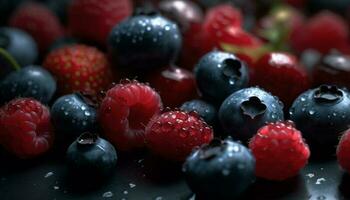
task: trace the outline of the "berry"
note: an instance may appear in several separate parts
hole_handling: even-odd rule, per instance
[[[97,112],[95,107],[90,100],[78,93],[66,95],[61,97],[55,101],[51,108],[51,114],[52,122],[54,126],[56,132],[61,135],[57,135],[58,139],[61,136],[64,141],[68,141],[70,143],[83,133],[88,132],[96,132],[98,128],[97,127]]]
[[[321,58],[319,63],[315,65],[312,72],[313,78],[313,82],[315,86],[318,86],[322,84],[334,84],[342,87],[344,86],[350,88],[350,83],[349,79],[350,73],[350,56],[336,53],[330,53]]]
[[[338,142],[339,137],[343,131],[347,130],[348,126],[350,123],[350,112],[348,108],[350,105],[350,97],[348,92],[335,86],[322,85],[320,87],[306,91],[297,98],[290,109],[290,119],[295,122],[296,126],[301,132],[309,145],[313,155],[320,156],[332,155],[335,151],[335,147]]]
[[[0,134],[1,142],[4,148],[18,157],[23,159],[34,158],[47,152],[51,147],[53,143],[54,135],[51,123],[49,110],[39,102],[33,99],[25,98],[19,98],[11,101],[0,109],[0,129],[2,130]]]
[[[260,88],[252,87],[244,89],[238,91],[229,96],[222,104],[219,111],[219,119],[223,128],[226,132],[234,138],[246,142],[256,133],[258,129],[266,124],[266,123],[279,121],[284,119],[283,110],[283,106],[277,97],[273,96]]]
[[[74,36],[87,40],[97,42],[105,47],[108,35],[114,26],[130,15],[131,15],[132,11],[132,4],[130,0],[73,0],[69,7],[68,16],[69,24],[69,28]]]
[[[200,100],[192,100],[190,101],[184,102],[180,108],[182,111],[191,112],[195,112],[207,123],[212,126],[216,125],[217,117],[217,109],[212,105],[204,101]]]
[[[17,97],[31,97],[45,104],[49,103],[55,93],[56,89],[56,83],[54,79],[50,73],[42,67],[38,66],[29,66],[16,71],[12,72],[5,77],[0,83],[0,104],[2,105],[7,102]]]
[[[149,80],[150,84],[158,91],[162,99],[164,106],[171,107],[175,107],[179,106],[184,102],[194,98],[197,96],[197,91],[195,78],[192,72],[176,67],[168,67],[158,71],[151,76]]]
[[[160,96],[151,88],[149,86],[133,81],[131,82],[117,85],[108,91],[100,106],[99,115],[99,121],[104,131],[104,135],[111,143],[115,145],[117,149],[124,150],[132,150],[132,149],[144,147],[145,127],[153,116],[159,113],[162,107]]]
[[[114,27],[109,37],[108,43],[111,56],[114,60],[117,66],[132,69],[139,69],[144,70],[162,67],[169,65],[170,63],[174,61],[181,47],[181,34],[177,25],[169,20],[153,12],[142,14],[131,17]]]
[[[250,140],[249,147],[256,159],[256,176],[270,180],[274,180],[281,181],[296,176],[299,172],[307,163],[310,153],[308,146],[304,142],[300,131],[296,130],[292,122],[289,121],[285,122],[281,122],[271,123],[259,129],[256,135]]]
[[[60,94],[66,94],[78,91],[91,94],[96,94],[105,89],[112,83],[113,79],[111,70],[106,56],[101,52],[95,48],[83,45],[73,45],[62,47],[51,52],[46,58],[43,65],[57,78]]]
[[[215,7],[210,8],[207,13],[205,17],[205,21],[203,25],[204,30],[212,37],[216,39],[218,39],[222,36],[222,32],[225,28],[230,27],[236,27],[240,28],[241,27],[243,18],[241,12],[237,9],[233,7],[229,4],[222,4],[224,5],[219,5]]]
[[[101,176],[106,177],[114,172],[117,161],[117,155],[116,151],[113,146],[107,141],[101,138],[96,135],[89,133],[84,133],[75,141],[70,145],[67,151],[67,161],[71,170],[76,174],[78,174],[84,177]]]
[[[196,115],[192,115],[188,113],[180,111],[169,111],[162,114],[153,118],[149,123],[146,129],[146,142],[148,147],[153,153],[162,157],[165,159],[173,161],[178,161],[182,162],[191,152],[195,147],[200,147],[201,145],[209,143],[213,138],[213,132],[211,128],[201,119]]]
[[[258,85],[266,90],[279,97],[284,104],[288,106],[292,104],[295,98],[299,96],[303,92],[309,88],[310,84],[306,70],[299,65],[297,58],[290,54],[284,53],[279,53],[268,53],[262,56],[257,62],[254,66],[254,72],[251,78],[251,85]]]
[[[342,136],[339,143],[337,147],[337,153],[336,151],[337,159],[339,164],[343,169],[349,173],[350,171],[350,161],[349,157],[350,153],[350,136],[349,138],[350,133],[349,128]]]
[[[244,146],[238,143],[234,142],[230,139],[227,139],[223,141],[217,140],[213,140],[209,145],[205,145],[199,149],[194,151],[187,159],[183,166],[183,170],[187,182],[192,191],[199,197],[206,197],[206,199],[235,199],[241,195],[251,186],[255,179],[255,159],[249,150]]]
[[[340,50],[348,47],[343,46],[346,45],[349,38],[348,36],[349,34],[348,28],[346,22],[342,18],[337,15],[327,11],[323,11],[310,19],[303,27],[303,31],[299,32],[297,40],[293,40],[291,41],[294,48],[300,52],[307,49],[314,49],[324,54],[329,52],[333,48]]]
[[[195,74],[198,87],[201,92],[205,98],[209,100],[219,104],[228,96],[232,93],[247,86],[249,77],[248,76],[248,70],[245,63],[232,54],[219,51],[212,51],[201,58],[195,69]]]
[[[34,39],[38,45],[40,52],[45,52],[54,41],[64,35],[64,30],[59,21],[57,17],[46,7],[38,3],[31,2],[22,5],[17,9],[11,18],[9,23],[12,27],[16,27],[25,31],[29,33]]]
[[[9,52],[21,66],[25,66],[33,64],[36,60],[38,56],[38,52],[36,43],[35,42],[31,36],[27,34],[27,33],[15,28],[3,27],[4,28],[0,28],[0,48],[2,48]]]
[[[178,24],[181,31],[183,40],[182,43],[182,48],[180,52],[180,66],[192,70],[194,66],[200,57],[204,55],[208,51],[202,51],[201,46],[203,41],[201,41],[202,29],[202,22],[204,18],[203,12],[199,6],[194,2],[187,0],[164,0],[159,3],[159,9],[162,14],[170,19],[174,21]]]

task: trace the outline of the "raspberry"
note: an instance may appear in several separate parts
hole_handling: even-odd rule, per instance
[[[162,105],[160,97],[153,89],[146,85],[135,81],[124,83],[115,86],[107,92],[106,96],[103,100],[99,112],[99,120],[104,131],[104,134],[109,141],[116,146],[117,149],[124,150],[130,150],[144,146],[144,134],[146,126],[152,117],[160,112]]]
[[[337,150],[337,157],[339,165],[345,170],[345,171],[350,172],[350,134],[350,129],[348,129],[342,136],[338,145]]]
[[[11,101],[0,109],[0,129],[2,130],[0,136],[1,142],[5,149],[12,153],[18,157],[23,159],[36,157],[48,151],[53,143],[54,135],[52,126],[50,120],[50,114],[48,108],[43,105],[39,102],[33,99],[27,98],[20,99],[16,99]]]
[[[204,144],[208,144],[213,138],[213,132],[211,128],[196,114],[187,113],[180,111],[170,111],[162,114],[153,118],[148,125],[146,129],[146,141],[147,145],[152,152],[166,159],[174,161],[184,161],[185,159],[191,152],[195,147],[198,147]]]
[[[294,124],[289,121],[285,122],[281,122],[271,123],[261,128],[255,136],[250,140],[249,146],[256,159],[256,175],[265,179],[281,181],[297,175],[300,169],[302,169],[307,163],[310,153],[308,146],[304,142],[300,131],[294,128]]]

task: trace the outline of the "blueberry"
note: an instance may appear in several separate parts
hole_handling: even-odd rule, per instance
[[[217,117],[217,112],[216,108],[212,105],[204,101],[200,100],[192,100],[187,102],[186,102],[179,108],[182,110],[188,112],[196,112],[199,116],[203,118],[205,122],[212,126],[215,125]]]
[[[235,138],[242,140],[243,142],[247,142],[253,135],[257,133],[257,130],[266,124],[266,123],[279,121],[284,120],[283,107],[282,103],[277,99],[279,98],[273,96],[269,93],[259,88],[254,87],[243,89],[238,91],[229,96],[223,103],[220,108],[219,113],[219,119],[224,130],[230,135]]]
[[[117,154],[115,148],[107,141],[93,134],[89,133],[84,133],[75,141],[70,145],[67,151],[67,160],[70,170],[83,176],[101,176],[105,177],[111,174],[114,170],[116,165],[117,159]]]
[[[9,54],[13,56],[16,61],[22,66],[25,66],[33,64],[36,60],[38,56],[38,52],[37,45],[34,40],[30,35],[23,31],[15,28],[11,28],[3,27],[4,28],[0,28],[0,48],[2,48],[6,50]]]
[[[249,150],[244,146],[238,143],[234,142],[230,139],[227,139],[223,141],[213,140],[212,143],[194,151],[187,159],[183,166],[183,170],[187,183],[193,192],[202,197],[207,197],[204,199],[234,199],[244,193],[247,189],[255,180],[255,159]]]
[[[290,118],[295,122],[296,126],[302,133],[310,147],[312,154],[320,155],[325,153],[329,155],[335,153],[335,147],[338,142],[338,139],[343,132],[343,131],[347,130],[350,123],[350,94],[346,91],[335,86],[325,85],[320,86],[320,87],[306,91],[297,98],[290,109]]]
[[[56,90],[56,83],[54,79],[50,73],[42,67],[38,66],[29,66],[16,71],[12,72],[3,79],[0,84],[0,103],[2,104],[13,99],[17,97],[31,97],[36,99],[40,101],[45,104],[48,104],[54,94]]]
[[[97,113],[96,109],[89,100],[80,94],[78,93],[66,95],[61,97],[55,101],[51,108],[51,116],[53,124],[58,135],[60,135],[62,140],[71,142],[71,141],[76,139],[80,135],[85,132],[97,132]]]
[[[175,60],[181,47],[182,39],[181,34],[177,25],[171,21],[154,12],[150,12],[138,15],[128,18],[113,28],[108,39],[109,49],[112,57],[118,66],[135,69],[144,69],[142,70],[157,68],[166,66]]]
[[[228,96],[234,92],[248,86],[248,69],[244,63],[234,55],[232,54],[219,51],[212,51],[201,58],[199,62],[195,68],[195,74],[198,87],[201,92],[205,98],[219,104]]]

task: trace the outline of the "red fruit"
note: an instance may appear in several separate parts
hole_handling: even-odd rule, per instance
[[[297,35],[293,37],[291,42],[293,47],[300,52],[307,49],[313,49],[318,51],[322,53],[328,53],[332,49],[336,49],[341,50],[345,49],[348,50],[348,47],[343,46],[347,44],[349,37],[349,33],[347,25],[345,21],[339,16],[335,14],[328,11],[324,11],[311,18],[299,31]]]
[[[257,48],[261,47],[264,43],[259,39],[253,35],[249,33],[244,31],[243,29],[231,26],[230,27],[226,27],[222,32],[222,36],[221,37],[217,42],[217,46],[219,46],[220,47],[222,43],[224,43],[240,47],[244,47]]]
[[[165,106],[170,107],[175,107],[179,106],[186,101],[191,100],[198,96],[197,91],[195,79],[193,73],[187,70],[176,67],[168,67],[157,72],[153,74],[149,81],[152,87],[154,87],[159,93]]]
[[[86,93],[94,95],[110,86],[113,80],[111,69],[105,54],[104,54],[95,48],[83,45],[74,45],[70,46],[66,46],[55,50],[47,56],[43,64],[57,79],[60,93],[63,94],[71,93],[76,91],[80,91]]]
[[[213,138],[213,132],[211,128],[201,119],[195,114],[190,114],[185,112],[179,111],[171,111],[162,114],[153,118],[148,125],[146,129],[146,141],[147,145],[152,152],[166,159],[174,161],[184,161],[187,156],[191,153],[194,148],[199,147],[204,144],[208,144]]]
[[[134,81],[124,84],[118,84],[108,91],[100,106],[99,115],[99,120],[104,131],[105,137],[120,150],[129,150],[142,147],[144,146],[144,140],[145,128],[152,117],[160,112],[162,105],[160,97],[153,89],[146,85]]]
[[[29,33],[35,40],[38,45],[41,52],[45,52],[50,46],[53,42],[64,35],[64,29],[60,23],[58,19],[53,12],[46,7],[40,4],[31,2],[32,3],[26,3],[19,7],[14,13],[9,22],[10,26],[16,27],[25,31]]]
[[[108,35],[112,28],[121,21],[132,13],[132,2],[129,0],[73,0],[69,8],[68,16],[68,20],[69,28],[74,36],[87,40],[97,42],[102,45],[105,45],[107,40]]]
[[[220,5],[212,8],[207,12],[203,26],[204,30],[212,37],[216,38],[220,38],[221,37],[223,33],[222,32],[225,28],[229,27],[233,27],[240,28],[242,23],[243,18],[241,12],[237,9],[228,4],[223,4],[225,5]]]
[[[249,146],[256,160],[256,175],[265,179],[281,181],[297,175],[302,168],[307,164],[310,153],[308,146],[305,144],[300,131],[296,130],[292,122],[286,121],[288,122],[278,122],[269,124],[261,128],[255,136],[250,140]]]
[[[21,99],[16,99],[11,101],[0,109],[0,125],[1,133],[0,135],[2,144],[4,148],[18,157],[23,159],[36,157],[48,151],[53,144],[54,136],[53,130],[50,119],[50,114],[48,108],[43,105],[39,102],[33,99],[27,98],[23,98]]]
[[[342,136],[338,145],[337,150],[337,157],[339,165],[346,171],[349,173],[350,173],[350,130],[347,130]]]
[[[265,89],[275,95],[279,97],[283,103],[287,106],[291,105],[295,98],[299,96],[303,92],[309,88],[310,84],[309,78],[307,73],[305,69],[301,67],[296,57],[292,55],[285,53],[268,53],[263,56],[255,63],[254,68],[254,73],[252,73],[251,82],[252,85],[257,85]]]

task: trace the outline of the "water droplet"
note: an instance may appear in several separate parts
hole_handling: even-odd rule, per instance
[[[86,126],[87,124],[86,120],[85,122],[84,120],[82,123],[83,126]]]
[[[136,184],[130,183],[129,182],[129,187],[132,188],[136,187]]]
[[[59,188],[61,187],[57,186],[52,187],[55,189],[53,190],[56,190],[61,189]]]
[[[164,28],[167,32],[168,30],[169,32],[170,28],[169,26],[165,26]]]
[[[315,111],[313,110],[309,110],[309,114],[311,115],[315,114]]]
[[[222,169],[222,173],[224,176],[228,176],[230,174],[230,170],[226,169],[224,169],[223,171]]]
[[[303,102],[307,100],[306,99],[305,97],[301,97],[301,99],[299,99]]]
[[[310,173],[306,174],[307,177],[312,178],[315,176],[313,173]]]
[[[127,195],[129,193],[127,192],[129,191],[125,190],[124,189],[123,194]]]
[[[81,110],[84,110],[82,111],[86,110],[86,107],[85,106],[81,106]]]
[[[47,178],[55,174],[53,172],[49,172],[43,177]]]
[[[321,183],[327,180],[324,178],[319,178],[317,179],[315,184],[318,185],[323,184]]]
[[[65,110],[64,115],[68,116],[66,115],[70,114],[66,111]]]
[[[83,113],[87,116],[90,116],[92,114],[90,112],[86,111]]]
[[[327,199],[326,196],[322,195],[321,195],[317,197],[317,200],[326,200]]]
[[[163,197],[159,196],[154,199],[156,200],[163,200]]]
[[[110,191],[103,193],[102,197],[105,198],[109,198],[113,197],[113,193]]]

